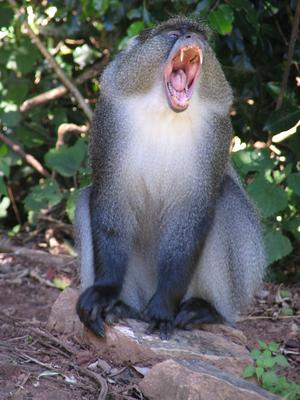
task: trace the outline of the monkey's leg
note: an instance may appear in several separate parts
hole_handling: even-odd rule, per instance
[[[127,248],[125,242],[125,235],[120,225],[121,217],[115,213],[109,215],[106,211],[91,202],[90,204],[91,216],[91,225],[93,241],[93,248],[95,267],[95,280],[93,285],[89,287],[81,294],[77,303],[77,312],[82,322],[93,331],[97,336],[104,336],[104,320],[107,313],[117,301],[121,291],[127,263]]]
[[[201,218],[197,203],[186,205],[167,216],[166,221],[162,222],[162,230],[160,240],[158,267],[158,274],[156,290],[144,312],[145,317],[149,322],[148,334],[158,329],[161,339],[165,340],[170,338],[174,328],[174,319],[179,305],[186,292],[195,269],[199,255],[200,247],[205,237],[209,225],[210,217],[209,212],[203,213]]]
[[[181,328],[190,328],[204,322],[209,323],[218,322],[222,319],[228,323],[234,323],[240,310],[251,302],[255,291],[261,282],[265,264],[263,240],[258,219],[254,208],[237,179],[234,175],[225,177],[215,209],[214,218],[207,236],[193,277],[187,293],[176,317],[176,325]]]

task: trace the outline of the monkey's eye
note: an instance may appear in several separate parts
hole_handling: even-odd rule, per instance
[[[169,31],[168,34],[168,36],[172,38],[173,39],[179,39],[177,38],[181,35],[180,34],[178,31]]]

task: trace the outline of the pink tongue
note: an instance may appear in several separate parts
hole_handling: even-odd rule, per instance
[[[175,90],[177,91],[181,91],[185,88],[187,79],[185,72],[181,69],[171,73],[171,83]]]

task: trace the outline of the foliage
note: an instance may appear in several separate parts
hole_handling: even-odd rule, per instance
[[[272,142],[273,136],[294,128],[300,117],[299,100],[296,94],[296,86],[299,81],[299,67],[300,45],[296,42],[287,89],[284,94],[282,108],[275,109],[287,60],[287,49],[291,32],[292,16],[295,11],[295,1],[280,2],[273,0],[268,1],[230,0],[223,1],[203,0],[174,1],[154,0],[150,2],[108,0],[98,1],[76,0],[32,2],[20,0],[18,5],[26,10],[26,16],[18,17],[7,0],[0,3],[0,132],[17,144],[27,153],[33,156],[50,171],[51,177],[45,179],[31,166],[8,146],[0,141],[0,221],[6,227],[11,228],[17,224],[23,224],[28,218],[32,222],[36,221],[40,210],[64,205],[60,218],[72,218],[76,196],[78,189],[89,182],[89,170],[87,162],[87,134],[66,133],[62,147],[57,146],[57,131],[63,123],[87,124],[87,119],[73,97],[68,95],[22,112],[20,107],[25,100],[61,85],[57,76],[22,27],[25,19],[66,74],[73,81],[87,68],[96,62],[108,51],[112,55],[125,46],[129,39],[144,29],[172,15],[182,14],[204,19],[215,33],[210,40],[234,89],[235,101],[232,111],[232,121],[236,138],[233,155],[234,164],[247,184],[247,191],[256,203],[263,219],[269,264],[279,261],[299,248],[300,236],[300,142],[299,128],[284,140]],[[82,94],[94,106],[99,89],[96,79],[91,79],[78,86]]]
[[[263,388],[281,396],[287,400],[296,400],[300,394],[300,385],[287,380],[286,377],[278,375],[275,369],[279,367],[285,368],[289,367],[288,361],[284,355],[280,354],[279,349],[279,344],[275,342],[271,342],[267,344],[263,341],[259,341],[259,348],[251,351],[250,355],[253,360],[255,365],[249,365],[245,367],[243,374],[243,378],[249,378],[255,376],[256,378]]]

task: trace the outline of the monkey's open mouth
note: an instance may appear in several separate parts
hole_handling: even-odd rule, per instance
[[[202,51],[198,46],[192,45],[190,46],[184,46],[178,50],[168,63],[165,69],[164,76],[167,98],[171,108],[175,111],[182,111],[186,109],[192,96],[194,87],[199,74],[202,61]]]

